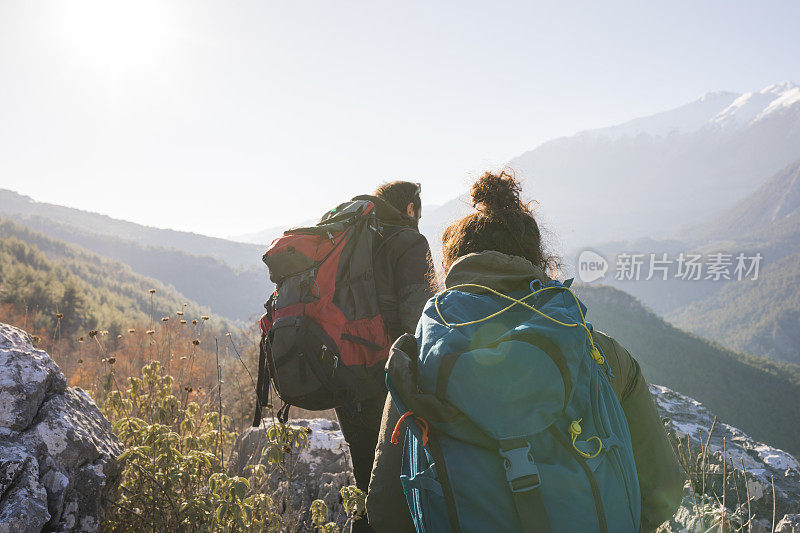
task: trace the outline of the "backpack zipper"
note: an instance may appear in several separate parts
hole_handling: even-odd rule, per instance
[[[589,482],[594,502],[599,528],[602,533],[608,533],[608,528],[602,500],[596,478],[585,460],[576,451],[571,448],[563,435],[552,425],[548,429],[559,443],[563,447],[572,455],[581,467]]]

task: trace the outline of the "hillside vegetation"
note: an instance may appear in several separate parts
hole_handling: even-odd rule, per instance
[[[707,280],[687,281],[674,278],[663,280],[656,276],[653,280],[619,281],[613,279],[613,270],[607,276],[607,283],[635,296],[679,327],[717,342],[731,349],[776,360],[800,364],[800,239],[800,159],[771,177],[749,196],[706,222],[686,228],[680,239],[664,240],[641,239],[634,241],[605,243],[597,248],[605,257],[612,260],[619,253],[667,253],[673,259],[681,253],[695,253],[707,256],[717,253],[736,255],[742,253],[750,258],[759,253],[762,257],[757,279],[729,280]]]
[[[234,267],[227,262],[210,255],[196,255],[180,249],[146,245],[110,234],[102,234],[66,224],[56,220],[39,216],[17,216],[16,222],[55,239],[77,245],[104,257],[126,264],[135,272],[175,287],[181,294],[209,308],[212,313],[226,317],[232,320],[249,321],[258,317],[263,311],[263,304],[273,287],[268,279],[265,265],[260,262],[261,252],[252,251],[254,258],[259,261],[259,266]]]
[[[116,335],[128,328],[128,324],[148,321],[151,312],[158,316],[186,308],[196,314],[207,314],[208,310],[187,299],[173,288],[134,272],[129,267],[52,239],[7,220],[0,220],[0,302],[13,306],[15,312],[25,314],[29,321],[28,327],[37,330],[41,328],[52,331],[59,320],[56,315],[61,314],[60,334],[69,335],[85,330],[102,329]]]
[[[800,402],[800,367],[736,353],[676,328],[651,312],[630,295],[611,287],[580,285],[577,292],[588,308],[587,319],[598,329],[611,335],[630,351],[639,363],[648,382],[666,386],[696,399],[718,414],[722,421],[740,428],[755,438],[786,450],[800,456],[800,413],[796,410]]]
[[[670,320],[679,327],[717,341],[735,349],[753,354],[769,354],[770,358],[800,364],[800,290],[800,253],[786,257],[766,267],[759,279],[738,285],[728,284],[716,294],[711,297],[692,304],[669,316]]]

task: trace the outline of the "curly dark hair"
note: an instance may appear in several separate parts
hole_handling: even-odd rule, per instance
[[[530,205],[520,199],[521,187],[512,170],[504,170],[499,173],[485,172],[471,187],[472,206],[477,210],[447,227],[442,236],[443,266],[446,271],[458,258],[468,254],[491,250],[525,258],[546,272],[555,271],[558,267],[558,259],[544,252],[540,228],[530,209]]]

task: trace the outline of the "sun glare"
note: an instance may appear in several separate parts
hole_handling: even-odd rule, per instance
[[[100,67],[135,66],[152,58],[159,53],[163,48],[167,31],[166,17],[168,4],[149,1],[123,2],[112,0],[72,0],[57,3],[54,8],[56,17],[54,22],[64,39],[65,52],[79,61],[89,61]]]

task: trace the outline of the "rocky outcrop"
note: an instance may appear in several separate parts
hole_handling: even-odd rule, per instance
[[[308,433],[309,445],[295,457],[288,456],[284,464],[285,468],[275,468],[271,475],[270,484],[280,509],[293,509],[301,518],[313,501],[319,499],[325,502],[329,510],[329,519],[342,525],[346,518],[339,492],[342,487],[355,484],[352,474],[352,468],[346,442],[336,421],[316,418],[290,420],[291,425],[304,427]],[[231,475],[247,475],[246,466],[260,462],[267,465],[267,456],[262,453],[268,441],[265,427],[247,429],[237,439],[228,468]]]
[[[734,528],[746,522],[752,516],[751,532],[772,531],[773,501],[777,523],[775,531],[800,532],[798,517],[800,510],[800,463],[792,455],[751,438],[739,429],[715,420],[716,416],[697,401],[662,386],[651,385],[650,389],[668,431],[676,443],[680,442],[678,452],[691,472],[697,488],[705,487],[706,500],[709,505],[702,513],[698,510],[703,504],[702,495],[694,494],[689,481],[681,508],[670,523],[663,526],[662,531],[694,531],[703,530],[699,515],[705,514],[705,527],[719,523],[722,513],[720,503],[725,492],[726,520],[731,520]]]
[[[651,386],[651,392],[668,431],[675,442],[681,441],[679,452],[696,479],[698,488],[705,457],[705,474],[706,506],[701,495],[694,493],[691,483],[687,484],[682,504],[673,519],[659,529],[661,533],[704,531],[719,523],[722,513],[714,493],[722,500],[722,477],[726,476],[726,521],[734,530],[752,517],[750,532],[758,533],[772,530],[773,482],[775,490],[776,532],[800,533],[800,465],[794,457],[783,451],[754,440],[738,429],[715,420],[715,416],[697,401],[661,386]],[[293,420],[290,424],[309,428],[309,447],[295,459],[296,466],[289,480],[279,472],[275,480],[276,494],[289,494],[293,509],[306,509],[314,499],[323,499],[331,510],[331,519],[342,522],[344,516],[338,492],[340,488],[353,482],[346,444],[335,421],[312,419],[308,420]],[[237,441],[230,465],[231,474],[241,475],[248,464],[267,460],[260,457],[267,440],[264,428],[245,430]],[[747,511],[747,494],[750,498],[750,512]],[[723,453],[728,463],[723,468]],[[707,443],[707,453],[702,453]]]
[[[0,323],[0,533],[52,531],[98,531],[106,501],[112,499],[120,470],[115,459],[122,451],[121,445],[112,432],[111,426],[86,392],[77,388],[68,388],[64,375],[48,354],[35,348],[32,338],[22,330]]]
[[[792,515],[785,515],[783,519],[777,524],[775,529],[775,533],[800,533],[800,514],[796,514]]]

